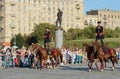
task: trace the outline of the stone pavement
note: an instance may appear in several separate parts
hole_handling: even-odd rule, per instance
[[[88,70],[87,63],[81,64],[72,64],[68,65],[60,66],[61,67],[55,70],[51,69],[37,70],[39,69],[20,68],[12,68],[0,69],[0,79],[120,79],[120,60],[118,65],[117,63],[117,67],[116,67],[115,71],[111,71],[111,63],[107,63],[107,69],[104,70],[106,71],[101,72],[97,71],[95,67],[96,66],[92,66],[94,67],[94,71],[88,72],[86,71]]]

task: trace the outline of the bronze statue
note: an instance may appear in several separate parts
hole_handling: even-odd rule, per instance
[[[57,28],[58,26],[58,22],[59,24],[59,26],[61,29],[62,17],[63,12],[59,9],[58,10],[56,23]]]

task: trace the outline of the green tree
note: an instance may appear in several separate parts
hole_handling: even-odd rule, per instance
[[[104,34],[105,38],[110,38],[114,37],[114,31],[112,29],[106,28],[104,30]]]
[[[94,38],[95,36],[95,27],[91,26],[87,26],[89,27],[85,27],[84,30],[84,36],[86,36],[88,38]]]
[[[119,38],[120,36],[120,28],[118,27],[116,27],[114,31],[114,37],[115,37]]]
[[[56,26],[48,23],[41,23],[37,25],[36,23],[36,27],[35,25],[34,30],[31,34],[31,36],[35,36],[37,40],[37,42],[39,42],[43,41],[43,38],[46,27],[50,27],[49,28],[54,37],[55,27]]]
[[[17,45],[19,49],[20,48],[24,45],[24,41],[23,37],[20,33],[16,35],[11,39],[11,42],[12,46],[15,45],[16,42],[16,47]]]

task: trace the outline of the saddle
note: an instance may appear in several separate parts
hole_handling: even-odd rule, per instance
[[[104,54],[112,54],[110,52],[110,48],[106,46],[103,46],[103,47]]]
[[[47,52],[48,55],[51,55],[51,49],[47,48],[45,48]]]
[[[51,54],[52,56],[55,52],[52,48],[51,50]]]

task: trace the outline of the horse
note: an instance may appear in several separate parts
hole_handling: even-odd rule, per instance
[[[88,69],[89,72],[92,71],[93,67],[92,69],[92,65],[95,61],[95,65],[98,71],[103,71],[104,65],[104,58],[102,57],[103,53],[104,52],[99,49],[101,52],[98,54],[96,55],[98,55],[95,60],[95,55],[94,51],[95,53],[94,46],[91,46],[87,44],[83,44],[83,51],[87,53],[87,57],[89,61],[88,63],[89,71]],[[99,60],[101,64],[101,68],[99,68],[97,63],[99,62]]]
[[[94,46],[96,46],[96,50],[98,50],[99,47],[102,51],[103,49],[104,54],[103,58],[104,56],[105,66],[106,68],[106,63],[108,59],[109,61],[109,58],[112,63],[112,70],[116,69],[115,68],[115,62],[117,65],[118,62],[117,57],[116,50],[112,48],[108,48],[107,46],[101,46],[97,43],[99,42],[94,42]],[[101,51],[96,51],[99,52]]]
[[[61,65],[63,65],[63,54],[62,54],[60,49],[58,48],[51,48],[50,52],[51,50],[51,57],[53,57],[54,58],[56,62],[55,63],[55,67],[58,67],[59,62],[59,58],[60,56]]]
[[[32,44],[31,47],[31,49],[30,49],[32,53],[37,53],[35,54],[39,56],[37,56],[40,61],[40,68],[41,70],[44,66],[44,63],[45,65],[48,58],[48,55],[46,49],[37,44]]]

